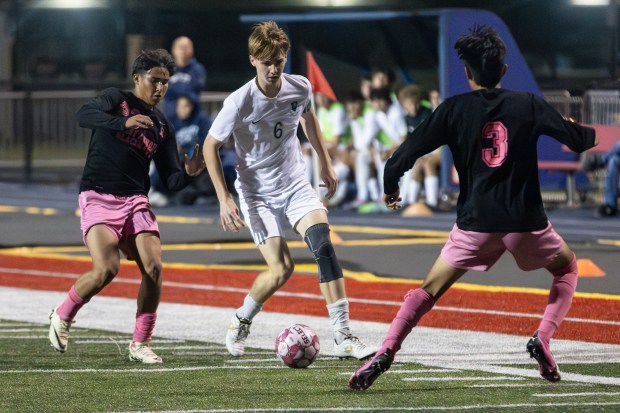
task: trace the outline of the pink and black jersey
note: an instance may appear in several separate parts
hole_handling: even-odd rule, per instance
[[[566,145],[575,152],[582,152],[594,146],[595,138],[594,130],[566,120],[544,100],[530,93],[509,91],[502,89],[476,91],[451,97],[441,104],[406,140],[395,152],[387,162],[384,175],[384,192],[389,195],[397,190],[400,177],[411,168],[418,158],[443,145],[448,145],[452,153],[460,184],[460,192],[457,205],[457,225],[461,230],[481,232],[528,232],[545,229],[548,221],[543,207],[538,176],[537,141],[541,135],[547,135]]]
[[[79,125],[84,128],[92,129],[91,140],[80,186],[80,192],[92,190],[102,193],[124,196],[139,195],[147,195],[150,187],[149,171],[150,161],[153,159],[164,184],[172,191],[180,190],[191,181],[180,162],[173,128],[158,109],[150,107],[132,93],[115,88],[109,88],[83,106],[76,114]],[[138,114],[149,116],[153,121],[153,127],[146,129],[125,129],[125,124],[128,118]]]

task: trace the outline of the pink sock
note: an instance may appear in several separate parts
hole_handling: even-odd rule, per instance
[[[550,290],[548,302],[541,322],[538,329],[538,337],[542,339],[548,343],[551,338],[565,317],[571,305],[574,292],[576,288],[578,279],[577,272],[577,263],[574,257],[572,262],[564,268],[552,272],[554,279]]]
[[[72,286],[68,293],[68,295],[60,306],[56,310],[56,312],[62,321],[72,321],[77,313],[88,300],[85,300],[78,296],[75,290],[75,286]]]
[[[417,324],[424,314],[431,310],[435,302],[434,298],[424,290],[420,288],[415,290],[411,290],[405,295],[405,299],[398,312],[392,322],[389,330],[381,348],[380,353],[390,348],[395,354],[401,347],[402,343],[411,331]]]
[[[138,312],[136,315],[136,323],[133,336],[133,341],[142,342],[150,342],[152,338],[152,334],[154,329],[157,316],[157,313]]]

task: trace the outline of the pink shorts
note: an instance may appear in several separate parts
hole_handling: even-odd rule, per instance
[[[108,194],[102,194],[95,191],[84,191],[79,194],[79,204],[81,215],[81,227],[84,242],[87,247],[87,233],[95,225],[103,225],[116,235],[119,241],[119,247],[128,259],[132,259],[128,242],[130,236],[145,232],[153,232],[159,236],[159,228],[147,197],[143,195],[125,196],[119,196]]]
[[[525,271],[529,271],[546,267],[561,253],[564,243],[563,239],[559,236],[550,223],[546,228],[538,231],[519,233],[485,233],[460,230],[455,224],[449,235],[449,239],[441,251],[441,257],[452,267],[469,270],[486,271],[493,266],[506,250],[512,254],[519,268]]]

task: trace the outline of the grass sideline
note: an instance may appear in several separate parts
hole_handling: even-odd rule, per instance
[[[72,330],[69,352],[62,354],[55,352],[47,341],[47,325],[5,321],[0,320],[0,412],[49,412],[206,411],[210,412],[291,411],[352,411],[371,412],[394,411],[498,411],[557,412],[620,411],[620,386],[563,382],[551,385],[543,380],[471,371],[432,369],[419,364],[397,363],[366,392],[353,392],[347,388],[348,377],[359,365],[359,361],[320,357],[309,369],[290,369],[280,364],[272,351],[250,350],[248,354],[240,358],[229,357],[223,345],[192,341],[156,340],[153,347],[164,360],[164,365],[148,366],[128,361],[126,348],[130,337],[122,334],[79,328]],[[614,377],[620,376],[620,363],[561,365],[563,372]]]

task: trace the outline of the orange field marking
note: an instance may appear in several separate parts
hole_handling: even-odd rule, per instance
[[[577,259],[578,269],[578,277],[603,277],[607,274],[590,259]]]

